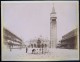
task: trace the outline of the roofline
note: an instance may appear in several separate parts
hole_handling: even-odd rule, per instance
[[[9,30],[4,27],[3,26],[3,30],[6,30],[10,33],[17,38],[22,41],[22,39],[21,39]]]

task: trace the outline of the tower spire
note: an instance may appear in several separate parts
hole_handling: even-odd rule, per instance
[[[55,11],[54,4],[53,2],[53,6],[51,14],[52,13],[57,13]]]

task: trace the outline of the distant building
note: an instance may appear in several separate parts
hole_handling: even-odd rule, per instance
[[[30,51],[32,53],[47,53],[48,52],[49,44],[49,40],[41,39],[43,38],[40,38],[36,39],[30,40],[28,48],[32,51]],[[35,50],[33,51],[31,50]]]
[[[60,41],[61,43],[61,45],[60,43],[58,47],[62,48],[71,49],[76,49],[77,47],[77,29],[76,29],[72,30],[72,31],[68,33],[63,36],[62,35],[62,40]]]
[[[9,47],[8,48],[12,49],[15,48],[22,48],[23,42],[21,39],[14,34],[9,31],[8,29],[4,28],[3,29],[3,40],[5,45]]]

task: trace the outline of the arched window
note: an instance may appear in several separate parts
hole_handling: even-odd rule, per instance
[[[33,48],[33,44],[31,44],[32,49]]]
[[[44,44],[42,44],[42,49],[44,46]]]
[[[36,44],[34,44],[35,49],[36,48]]]
[[[42,40],[38,39],[37,44],[38,45],[40,45],[41,41]]]
[[[47,47],[47,44],[45,44],[45,47]]]

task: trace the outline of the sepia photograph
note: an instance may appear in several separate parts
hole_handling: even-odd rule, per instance
[[[4,61],[57,61],[64,60],[62,61],[71,60],[79,60],[79,2],[77,1],[33,1],[1,1],[1,34],[1,60]]]

